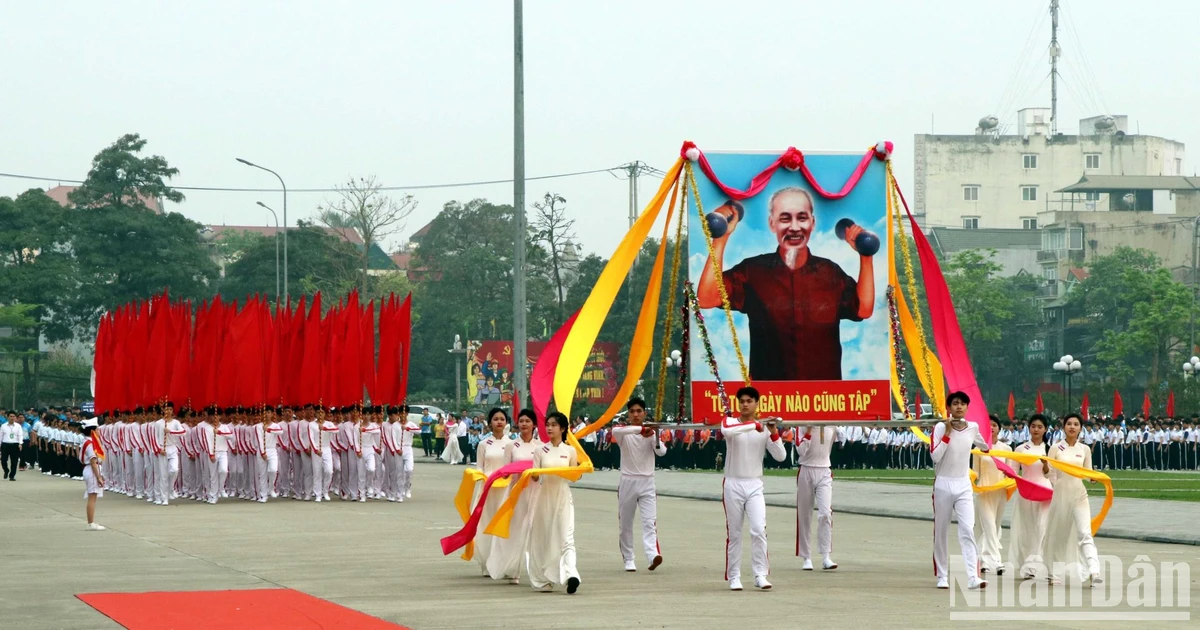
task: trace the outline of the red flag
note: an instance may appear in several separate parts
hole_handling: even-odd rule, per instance
[[[1147,419],[1149,418],[1152,406],[1151,405],[1151,399],[1147,390],[1144,394],[1144,398],[1142,411],[1143,417]]]
[[[360,381],[372,406],[380,404],[377,386],[377,380],[375,357],[376,340],[375,327],[375,307],[373,299],[367,305],[360,318]]]
[[[1089,410],[1089,399],[1086,390],[1083,395],[1081,406],[1081,414],[1085,420],[1090,419]]]
[[[400,350],[399,343],[399,332],[396,328],[394,320],[397,314],[397,307],[394,294],[389,294],[388,298],[381,306],[379,318],[379,353],[376,374],[376,392],[378,396],[379,404],[390,405],[397,405],[401,403],[397,396],[399,385]]]
[[[404,404],[407,398],[411,343],[411,302],[412,296],[410,292],[401,305],[396,318],[396,326],[399,336],[401,366],[399,376],[399,385],[396,398],[398,404]]]
[[[1037,413],[1044,413],[1045,408],[1041,392],[1038,390],[1035,405],[1035,409]]]
[[[94,412],[98,415],[112,410],[111,395],[109,388],[109,379],[112,368],[112,350],[110,342],[113,336],[112,325],[112,314],[106,312],[101,318],[98,328],[94,348],[93,370],[95,374],[95,383],[93,388]]]
[[[914,405],[915,415],[919,418],[921,415],[921,405],[922,401],[921,396],[921,390],[917,388],[915,392]]]
[[[264,356],[264,399],[265,405],[272,408],[283,404],[283,391],[281,367],[281,355],[284,351],[284,331],[286,324],[277,304],[276,311],[277,320],[272,317],[269,308],[263,308],[263,323],[267,328],[264,343],[269,344]]]
[[[321,312],[321,296],[319,292],[313,298],[311,308],[305,321],[302,360],[299,365],[301,376],[300,385],[298,389],[299,403],[304,405],[311,404],[322,404],[322,374],[323,346]]]
[[[1114,390],[1114,399],[1112,413],[1114,417],[1118,416],[1123,414],[1123,401],[1121,396],[1119,390]]]
[[[1175,402],[1173,390],[1172,389],[1169,393],[1166,405],[1166,413],[1167,417],[1171,418],[1175,418]]]
[[[167,398],[174,403],[177,410],[184,407],[189,406],[189,365],[191,360],[192,346],[192,322],[191,305],[189,301],[178,308],[174,320],[175,329],[173,339],[171,375],[167,392]]]
[[[166,398],[170,380],[170,371],[172,367],[172,356],[169,351],[170,340],[172,333],[171,311],[168,298],[165,293],[151,300],[150,318],[148,324],[150,332],[147,342],[146,354],[139,359],[147,364],[141,394],[142,404],[147,407],[156,406]]]
[[[1016,408],[1015,403],[1015,398],[1013,392],[1010,391],[1010,394],[1008,402],[1008,416],[1011,421],[1015,420],[1015,412]]]

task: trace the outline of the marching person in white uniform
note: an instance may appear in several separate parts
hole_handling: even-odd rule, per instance
[[[822,566],[824,570],[834,570],[839,566],[831,559],[832,543],[832,477],[830,455],[837,433],[837,427],[827,426],[818,428],[808,427],[797,443],[796,456],[798,465],[796,498],[797,526],[796,555],[803,559],[802,570],[813,570],[810,553],[811,525],[814,501],[818,512],[818,552],[823,557]]]
[[[512,453],[512,441],[508,435],[509,418],[502,408],[493,408],[488,413],[488,424],[492,434],[478,443],[477,458],[478,466],[484,475],[489,476],[510,462]],[[496,579],[507,577],[501,572],[493,573],[489,568],[489,559],[496,546],[497,538],[483,532],[503,502],[504,494],[500,492],[489,492],[477,529],[475,540],[475,558],[479,563],[482,573]],[[472,510],[478,501],[483,484],[479,483],[473,503]]]
[[[1048,515],[1049,501],[1031,501],[1017,494],[1011,526],[1009,559],[1022,579],[1032,579],[1037,577],[1037,568],[1043,564],[1042,550]],[[1014,452],[1042,456],[1049,456],[1049,446],[1045,439],[1048,421],[1043,414],[1034,414],[1028,422],[1029,440],[1018,446]],[[1029,482],[1048,487],[1050,483],[1047,477],[1049,466],[1044,460],[1030,465],[1018,464],[1018,472],[1023,479]]]
[[[1064,576],[1083,577],[1082,569],[1090,573],[1092,587],[1102,583],[1097,551],[1091,532],[1091,516],[1087,492],[1081,480],[1051,467],[1050,476],[1055,491],[1048,510],[1045,544],[1046,563],[1050,573],[1049,578],[1052,584],[1061,584]],[[1050,458],[1088,469],[1092,468],[1091,451],[1078,440],[1082,422],[1078,413],[1068,413],[1064,419],[1064,439],[1050,447]]]
[[[633,544],[633,526],[634,514],[640,509],[642,525],[642,540],[649,570],[654,571],[662,562],[656,529],[657,507],[655,481],[655,457],[665,455],[667,451],[653,428],[642,428],[646,413],[645,401],[635,396],[627,404],[627,418],[631,425],[614,427],[612,431],[620,450],[620,466],[621,474],[618,490],[619,528],[619,546],[626,572],[636,571]]]
[[[519,576],[526,557],[532,523],[532,509],[537,497],[538,484],[531,484],[520,496],[514,508],[509,527],[509,537],[494,539],[487,567],[489,575],[506,577],[513,584],[519,583]],[[531,409],[525,409],[519,413],[517,421],[518,436],[509,447],[509,462],[533,461],[544,445],[536,436],[536,415]],[[406,435],[411,436],[420,429],[418,424],[410,423],[415,427],[413,432],[406,431]]]
[[[975,517],[973,493],[969,476],[971,450],[974,445],[986,452],[988,448],[976,425],[966,422],[965,417],[970,400],[964,392],[953,392],[946,398],[951,418],[938,424],[931,440],[930,453],[935,469],[935,479],[933,492],[934,514],[934,542],[933,559],[938,589],[948,589],[948,530],[952,516],[957,517],[959,542],[970,589],[986,588],[987,583],[978,577],[977,568],[978,552],[973,530]]]
[[[755,420],[760,394],[754,387],[742,387],[737,393],[740,409],[740,422],[727,418],[721,426],[726,445],[725,473],[723,483],[723,503],[727,524],[726,570],[725,577],[731,590],[742,591],[740,578],[743,522],[749,520],[752,566],[756,587],[767,590],[772,586],[766,577],[769,572],[766,531],[766,509],[763,491],[762,475],[764,454],[769,453],[777,462],[786,459],[786,452],[776,426],[771,423],[769,436],[764,430],[762,424]]]

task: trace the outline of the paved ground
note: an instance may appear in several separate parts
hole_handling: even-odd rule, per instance
[[[576,533],[583,584],[578,595],[534,593],[528,586],[512,586],[477,577],[476,565],[441,556],[437,541],[460,524],[449,502],[462,469],[418,461],[415,499],[400,505],[385,502],[317,504],[283,501],[260,505],[237,501],[210,506],[187,501],[164,509],[113,494],[101,500],[98,520],[110,528],[107,532],[84,532],[82,484],[25,472],[14,482],[0,482],[0,528],[7,533],[0,548],[5,580],[0,606],[0,627],[102,629],[117,626],[73,597],[79,592],[225,589],[289,587],[414,628],[489,628],[521,626],[547,628],[793,628],[817,624],[828,627],[952,627],[950,594],[931,588],[929,524],[912,520],[843,514],[836,517],[835,558],[843,565],[835,572],[802,572],[792,553],[794,510],[768,508],[775,590],[729,593],[723,581],[724,521],[719,503],[664,497],[659,504],[659,525],[666,562],[657,572],[623,573],[617,552],[614,493],[582,489],[576,490]],[[1153,562],[1188,562],[1200,569],[1200,547],[1101,538],[1100,551],[1131,563],[1135,556],[1148,555]],[[1200,585],[1190,580],[1191,608],[1173,609],[1200,619]],[[695,477],[701,486],[720,484],[716,476],[680,473],[663,476],[662,486],[681,476]],[[1051,627],[1094,627],[1094,621],[1021,623]],[[1174,515],[1146,513],[1141,518],[1164,523]],[[839,495],[851,495],[850,484],[838,484]],[[587,484],[599,484],[608,476],[598,473]],[[921,505],[928,505],[928,490],[918,493]],[[1188,622],[1172,622],[1160,627],[1188,627]],[[887,491],[906,490],[886,484]]]

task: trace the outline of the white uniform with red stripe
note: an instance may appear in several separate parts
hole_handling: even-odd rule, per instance
[[[634,562],[633,535],[633,521],[635,512],[640,511],[642,523],[643,546],[647,561],[652,564],[655,558],[661,555],[656,530],[656,519],[657,509],[655,479],[655,457],[666,455],[667,448],[656,436],[656,432],[648,428],[649,437],[643,436],[643,428],[639,426],[619,426],[612,430],[620,449],[620,466],[621,474],[618,489],[619,529],[619,547],[623,561],[627,564]]]
[[[935,480],[933,492],[934,522],[934,542],[933,559],[935,574],[939,579],[948,577],[948,529],[953,515],[957,519],[959,541],[967,577],[978,578],[978,553],[973,531],[975,518],[973,491],[969,476],[971,450],[974,445],[986,450],[987,446],[975,424],[968,423],[965,428],[946,431],[946,423],[938,423],[931,440],[931,457],[935,466]]]
[[[264,445],[267,455],[266,486],[268,494],[272,497],[278,497],[277,484],[283,459],[280,441],[284,433],[284,424],[276,421],[265,427],[264,434]]]
[[[172,418],[166,425],[167,436],[166,443],[168,498],[178,498],[177,485],[181,470],[180,453],[182,438],[186,432],[184,425],[176,418]]]
[[[769,561],[767,548],[765,499],[763,494],[762,467],[764,457],[767,452],[778,462],[786,459],[786,450],[778,434],[772,438],[759,422],[738,423],[735,419],[726,419],[721,426],[726,445],[725,474],[723,484],[723,502],[727,524],[726,565],[725,580],[740,579],[743,522],[749,520],[752,567],[755,577],[765,577],[769,572]]]
[[[156,504],[168,505],[172,487],[167,452],[167,447],[169,434],[166,419],[160,418],[149,424],[147,428],[152,475],[154,483],[151,494]]]
[[[198,442],[200,447],[198,460],[205,474],[203,476],[206,480],[204,489],[206,498],[209,503],[215,503],[220,495],[220,476],[218,466],[216,462],[216,431],[210,420],[206,419],[199,424]]]
[[[331,420],[326,420],[321,423],[314,422],[310,423],[310,436],[318,446],[313,465],[313,480],[315,497],[325,500],[330,500],[328,495],[333,477],[334,458],[333,445],[339,428]]]
[[[806,560],[810,559],[811,525],[814,502],[818,515],[817,519],[818,553],[827,560],[832,551],[832,477],[830,455],[837,433],[837,427],[822,427],[819,433],[810,427],[796,440],[795,455],[798,466],[796,499],[797,521],[796,555]]]
[[[404,423],[403,439],[400,454],[403,462],[400,482],[404,497],[411,497],[412,479],[414,466],[413,442],[415,437],[420,431],[420,424],[410,420]]]
[[[361,425],[360,442],[360,458],[359,491],[361,500],[375,497],[376,479],[379,466],[378,461],[380,437],[381,430],[379,424],[372,420]]]

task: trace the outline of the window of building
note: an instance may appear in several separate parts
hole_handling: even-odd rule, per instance
[[[962,220],[964,229],[978,229],[979,225],[979,217],[963,217]]]
[[[1070,250],[1079,251],[1083,250],[1083,228],[1069,228],[1069,238],[1068,247]]]
[[[1035,154],[1023,154],[1023,167],[1026,169],[1036,169],[1038,166],[1038,156]]]
[[[1043,279],[1052,281],[1058,279],[1058,270],[1057,266],[1043,266]]]
[[[1174,160],[1176,175],[1182,175],[1182,158],[1175,158]]]
[[[979,195],[979,186],[975,185],[963,185],[963,197],[964,201],[978,201]]]
[[[1092,154],[1085,154],[1085,169],[1100,169],[1100,154],[1094,153]]]
[[[1037,201],[1037,186],[1022,186],[1021,188],[1022,200],[1025,201]]]
[[[1022,219],[1022,225],[1023,229],[1028,230],[1036,230],[1038,227],[1036,218],[1026,217]]]
[[[1093,201],[1091,202],[1099,201],[1101,193],[1099,192],[1085,192],[1084,199],[1085,197],[1085,201]]]

